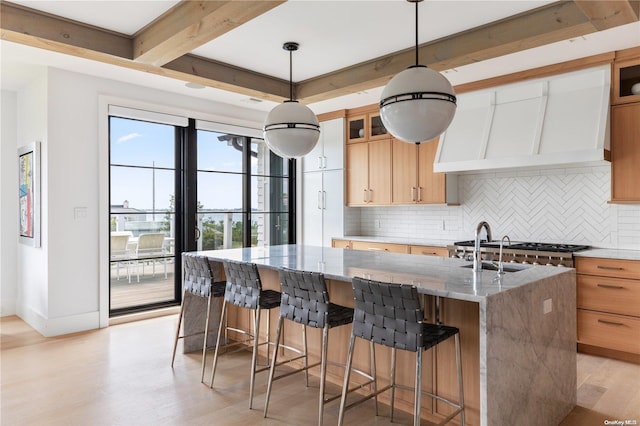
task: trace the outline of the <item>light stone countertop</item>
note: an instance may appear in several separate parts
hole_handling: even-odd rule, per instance
[[[357,276],[380,281],[415,285],[421,293],[475,302],[484,302],[490,296],[533,283],[540,280],[564,274],[574,274],[575,269],[530,265],[517,272],[507,272],[499,278],[495,271],[487,270],[475,273],[469,268],[461,267],[472,263],[461,259],[380,252],[375,252],[313,246],[295,245],[282,245],[265,247],[218,250],[197,252],[213,260],[232,260],[256,263],[260,267],[275,269],[283,267],[300,270],[323,272],[328,279],[350,282],[353,276]]]
[[[574,257],[604,258],[609,259],[634,260],[640,260],[640,250],[618,249],[595,248],[586,250],[574,253]]]

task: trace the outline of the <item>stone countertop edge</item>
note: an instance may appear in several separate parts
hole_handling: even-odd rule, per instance
[[[574,253],[574,257],[601,258],[611,259],[630,260],[636,260],[640,261],[640,250],[626,249],[618,249],[596,248],[590,249]]]
[[[420,293],[456,299],[482,303],[492,296],[531,284],[543,279],[564,274],[575,274],[575,269],[532,265],[518,272],[509,272],[499,277],[495,271],[487,270],[475,273],[471,268],[462,267],[472,262],[450,258],[364,251],[314,246],[294,245],[203,251],[196,253],[205,256],[212,260],[235,260],[255,263],[259,267],[271,269],[287,268],[324,273],[327,279],[348,282],[355,276],[384,282],[416,285]]]

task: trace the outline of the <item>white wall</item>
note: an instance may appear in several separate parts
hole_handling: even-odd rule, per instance
[[[99,241],[108,239],[108,227],[101,229],[101,220],[108,224],[108,211],[101,211],[101,206],[108,206],[107,118],[104,106],[105,99],[117,100],[121,106],[143,107],[160,112],[180,113],[192,117],[227,123],[260,127],[264,117],[263,113],[118,82],[50,68],[43,70],[42,77],[17,92],[17,138],[19,146],[34,140],[42,141],[42,247],[38,249],[18,245],[15,295],[16,313],[43,335],[49,336],[96,328],[106,316],[106,294],[100,285],[108,282],[108,277],[101,277],[108,269],[108,257],[104,254],[106,245]],[[11,276],[11,267],[2,256],[2,295],[8,294],[7,304],[11,305],[11,287],[4,279]],[[15,145],[10,159],[2,154],[3,188],[5,171],[15,160]],[[76,208],[86,209],[86,217],[75,217]],[[10,234],[2,213],[2,235]],[[3,111],[3,121],[13,119]],[[9,214],[17,214],[17,204]],[[7,248],[15,250],[17,242]]]
[[[596,167],[547,169],[521,172],[508,172],[462,175],[459,179],[460,206],[405,206],[360,208],[360,234],[365,235],[404,238],[442,239],[454,241],[472,239],[478,222],[486,219],[492,227],[494,239],[508,234],[512,240],[584,244],[600,247],[630,249],[640,249],[640,205],[621,205],[609,204],[611,178],[610,165]]]
[[[2,90],[0,97],[0,162],[1,166],[0,171],[0,223],[0,316],[14,315],[16,311],[16,264],[17,260],[16,247],[18,240],[18,218],[16,205],[17,201],[18,170],[16,157],[17,137],[17,93]]]

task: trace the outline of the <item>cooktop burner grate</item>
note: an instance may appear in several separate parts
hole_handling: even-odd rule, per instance
[[[522,242],[515,242],[510,245],[505,245],[504,249],[526,250],[541,251],[567,253],[572,253],[588,249],[591,247],[586,245],[577,245],[554,243]],[[481,240],[481,247],[490,248],[500,248],[500,241],[492,241],[488,242],[485,240]],[[468,240],[454,243],[455,246],[468,247],[472,247],[476,244],[474,240]]]

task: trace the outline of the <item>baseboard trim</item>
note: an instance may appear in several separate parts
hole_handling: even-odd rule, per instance
[[[99,313],[98,311],[56,318],[48,318],[28,307],[20,306],[17,310],[16,315],[45,337],[51,337],[85,331],[99,328]]]

